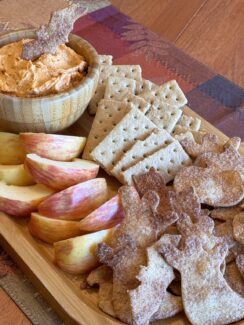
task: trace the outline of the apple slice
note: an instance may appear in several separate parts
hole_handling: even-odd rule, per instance
[[[4,181],[7,185],[26,186],[27,186],[35,184],[35,182],[31,175],[30,175],[28,171],[26,171],[23,164],[19,164],[21,165],[0,165],[0,181]]]
[[[45,200],[38,206],[38,210],[40,214],[51,218],[71,220],[75,220],[84,218],[88,214],[106,201],[108,196],[108,190],[106,180],[103,178],[96,178],[79,184],[75,185],[53,195]]]
[[[117,224],[121,222],[124,217],[124,213],[120,200],[119,195],[116,195],[116,196],[109,200],[92,212],[86,217],[82,220],[80,222],[80,228],[84,231],[90,232],[95,231],[106,229],[116,226]]]
[[[24,149],[23,145],[20,139],[19,135],[13,134],[12,133],[0,132],[0,164],[9,165],[13,165],[22,164],[24,161],[26,153]]]
[[[35,154],[28,154],[25,161],[25,166],[37,183],[40,183],[46,185],[55,189],[61,190],[96,177],[98,173],[99,169],[99,165],[93,162],[87,160],[79,159],[75,159],[75,161],[69,162],[56,161],[41,157]]]
[[[26,217],[30,216],[31,212],[35,211],[40,202],[45,199],[49,196],[55,192],[44,185],[38,184],[30,186],[19,186],[7,185],[3,182],[0,182],[0,211],[4,212],[16,217]]]
[[[75,274],[81,274],[89,271],[95,267],[99,264],[95,254],[96,250],[98,244],[104,242],[108,243],[112,237],[113,231],[113,227],[112,229],[104,230],[97,232],[92,233],[58,242],[54,243],[54,249],[55,261],[58,266],[63,270],[70,273]]]
[[[84,232],[80,230],[79,223],[78,221],[70,221],[54,219],[49,218],[42,216],[37,213],[32,213],[30,221],[28,225],[30,233],[35,237],[44,241],[48,243],[52,243],[70,238],[83,234]]]
[[[27,153],[35,153],[45,158],[61,161],[69,161],[74,158],[79,157],[85,145],[86,138],[82,137],[62,135],[49,134],[41,133],[21,133],[20,138],[23,143],[25,149]]]

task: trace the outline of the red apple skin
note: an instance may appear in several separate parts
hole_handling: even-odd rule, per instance
[[[22,142],[27,153],[35,153],[45,158],[61,161],[69,161],[75,158],[79,157],[84,147],[86,139],[82,137],[61,135],[50,134],[40,133],[20,133],[20,139]]]
[[[79,229],[79,221],[70,221],[57,219],[53,219],[42,216],[36,213],[32,213],[28,226],[31,235],[43,241],[51,244],[55,242],[60,241],[85,234]]]
[[[21,201],[16,200],[12,200],[7,198],[0,197],[0,211],[4,212],[14,217],[19,218],[24,218],[29,217],[31,213],[37,210],[37,206],[40,201],[35,203],[29,203]]]
[[[96,166],[94,163],[94,169],[63,168],[59,166],[49,165],[44,166],[40,163],[31,159],[27,156],[25,162],[25,167],[32,176],[37,183],[43,184],[54,189],[61,190],[65,189],[69,187],[77,184],[94,178],[97,176],[99,169],[99,165]]]
[[[92,212],[86,217],[82,220],[80,222],[80,229],[84,231],[90,232],[102,230],[114,227],[122,221],[125,215],[120,200],[119,195],[116,195],[116,196],[109,200]]]
[[[84,218],[88,214],[106,201],[108,196],[108,190],[106,180],[103,178],[97,178],[75,185],[53,195],[47,199],[42,202],[38,207],[38,212],[42,215],[47,217],[68,220],[75,220]]]

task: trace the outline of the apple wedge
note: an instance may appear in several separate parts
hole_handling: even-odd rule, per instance
[[[80,230],[78,221],[70,221],[54,219],[49,218],[42,216],[37,213],[32,213],[31,216],[30,221],[28,225],[30,233],[35,237],[43,241],[48,243],[52,243],[70,238],[83,234],[84,232]]]
[[[36,211],[38,206],[41,201],[45,199],[49,196],[55,192],[44,185],[38,184],[30,186],[19,186],[7,185],[3,182],[0,182],[0,211],[1,211],[16,217],[26,217],[30,216],[31,212]]]
[[[96,178],[79,184],[75,185],[53,195],[42,202],[38,207],[38,212],[42,215],[52,218],[60,219],[73,220],[82,219],[88,214],[106,201],[108,196],[108,190],[106,180],[103,178]]]
[[[58,266],[63,270],[70,273],[75,274],[81,274],[89,271],[95,267],[99,264],[95,254],[96,252],[97,245],[104,242],[108,243],[112,237],[113,231],[113,227],[112,229],[104,230],[98,232],[92,233],[77,237],[54,243],[54,251],[55,261]]]
[[[80,229],[87,232],[97,231],[110,228],[115,226],[121,222],[124,217],[124,213],[120,200],[119,195],[116,195],[116,196],[109,200],[92,212],[86,217],[80,221]]]
[[[82,137],[62,135],[49,134],[41,133],[21,133],[20,138],[22,142],[27,153],[35,153],[45,158],[61,161],[69,161],[77,157],[79,157],[85,145],[86,138]]]
[[[19,135],[13,134],[12,133],[0,132],[0,164],[9,165],[13,165],[22,164],[24,161],[26,153],[23,145],[20,139]]]
[[[58,190],[61,190],[96,177],[98,173],[99,169],[99,165],[93,162],[87,160],[79,159],[75,159],[75,161],[70,162],[56,161],[41,157],[35,154],[27,154],[25,162],[25,167],[33,177],[37,183],[43,184]]]
[[[26,171],[23,164],[19,164],[21,165],[0,165],[0,181],[4,181],[7,185],[26,186],[27,186],[35,184],[34,180],[28,171]]]

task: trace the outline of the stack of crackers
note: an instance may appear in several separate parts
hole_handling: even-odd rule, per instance
[[[93,123],[82,158],[96,161],[110,174],[114,176],[123,184],[132,184],[132,177],[146,171],[151,167],[162,173],[167,183],[171,181],[179,169],[191,163],[191,159],[178,141],[184,139],[194,140],[200,136],[199,130],[201,125],[200,119],[188,116],[182,113],[182,108],[188,101],[175,79],[159,86],[143,78],[140,65],[112,65],[112,56],[100,55],[100,61],[101,70],[99,84],[96,92],[89,105],[89,114],[95,114]]]
[[[200,130],[201,120],[182,114],[182,107],[188,102],[177,82],[173,80],[158,86],[147,80],[142,79],[140,66],[112,66],[112,57],[101,56],[101,77],[98,90],[89,107],[90,113],[95,115],[83,157],[97,161],[108,173],[115,176],[124,186],[120,187],[118,194],[125,216],[121,223],[114,228],[114,232],[110,242],[99,244],[96,253],[101,265],[87,276],[86,284],[92,286],[98,283],[98,307],[107,313],[130,325],[145,325],[155,320],[166,319],[184,311],[189,321],[195,325],[215,324],[222,325],[244,319],[244,158],[239,154],[240,138],[232,138],[224,143],[215,135]],[[172,185],[166,184],[173,179]]]

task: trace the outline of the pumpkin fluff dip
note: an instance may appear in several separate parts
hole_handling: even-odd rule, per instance
[[[8,44],[0,48],[0,92],[6,94],[22,97],[37,97],[60,93],[67,91],[79,84],[86,74],[87,63],[83,57],[75,52],[74,50],[64,44],[57,46],[55,54],[47,53],[43,54],[34,61],[22,59],[22,53],[24,44],[33,41],[30,39],[22,39],[22,40]]]

